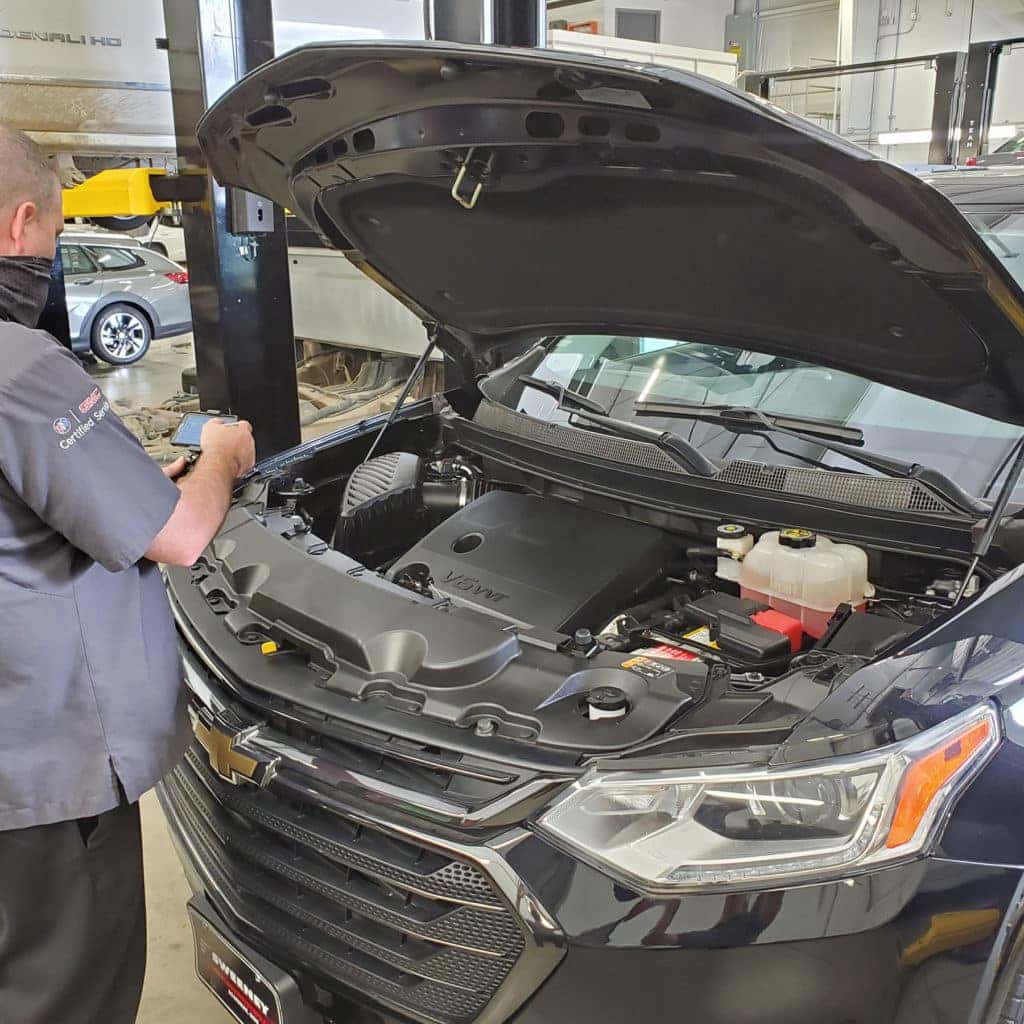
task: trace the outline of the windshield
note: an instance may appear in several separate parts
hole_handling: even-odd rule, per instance
[[[698,342],[651,337],[586,334],[549,338],[512,367],[491,376],[488,392],[512,408],[540,419],[568,423],[572,412],[560,410],[555,399],[516,380],[524,372],[575,390],[601,403],[611,416],[679,434],[714,461],[742,459],[771,464],[804,465],[808,459],[825,467],[872,472],[816,444],[773,434],[768,438],[735,433],[723,424],[637,415],[634,407],[638,398],[710,406],[734,406],[822,421],[862,429],[865,449],[939,469],[976,497],[993,497],[1011,448],[1022,432],[1020,428],[910,394],[849,374],[797,360]]]

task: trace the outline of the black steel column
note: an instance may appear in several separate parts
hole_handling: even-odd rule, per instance
[[[258,455],[263,458],[300,442],[300,433],[286,235],[282,209],[273,206],[274,231],[243,236],[229,234],[227,192],[213,181],[195,136],[195,125],[207,106],[242,76],[274,56],[271,0],[163,0],[179,167],[179,174],[204,176],[207,183],[205,200],[183,204],[183,223],[188,264],[200,403],[203,408],[234,413],[253,422]]]
[[[957,161],[958,135],[963,107],[963,87],[968,53],[955,51],[935,55],[935,79],[930,142],[928,160],[930,164],[953,164]]]
[[[547,13],[547,0],[429,0],[429,23],[434,38],[454,42],[495,44],[509,46],[542,47],[546,44]]]
[[[964,163],[968,158],[980,156],[986,152],[1000,55],[1004,49],[1001,42],[980,42],[970,44],[965,74],[963,107],[958,155],[958,163]]]
[[[547,31],[547,0],[492,0],[493,8],[493,42],[500,45],[528,47],[542,47],[546,45]]]
[[[55,253],[46,303],[37,325],[38,329],[46,331],[68,349],[72,348],[66,298],[65,284],[61,251],[59,245]]]

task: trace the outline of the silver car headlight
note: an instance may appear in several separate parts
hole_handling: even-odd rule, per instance
[[[721,768],[689,771],[587,773],[539,818],[540,830],[584,859],[648,891],[673,892],[787,885],[855,874],[877,864],[911,858],[926,850],[959,793],[987,761],[999,742],[998,719],[992,706],[984,703],[906,741],[865,754],[790,768]]]

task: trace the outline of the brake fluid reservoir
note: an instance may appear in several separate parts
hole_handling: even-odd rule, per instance
[[[739,579],[741,561],[754,546],[754,538],[742,524],[726,523],[718,526],[716,532],[716,544],[718,552],[716,575],[720,578],[734,582]]]
[[[866,552],[853,545],[835,543],[806,529],[787,529],[764,533],[740,564],[739,580],[742,596],[767,603],[774,608],[801,621],[805,632],[816,638],[824,633],[829,620],[839,605],[845,603],[860,608],[875,592],[867,577],[868,565]]]

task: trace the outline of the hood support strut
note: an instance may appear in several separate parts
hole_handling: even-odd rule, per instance
[[[372,458],[385,433],[396,419],[413,388],[424,373],[428,361],[436,346],[441,329],[439,324],[432,324],[428,329],[428,344],[416,363],[394,406],[370,447],[363,461],[365,464]]]
[[[1017,442],[1016,456],[1010,467],[993,507],[986,520],[973,550],[973,558],[954,601],[954,605],[959,604],[965,595],[970,585],[970,581],[982,559],[989,550],[996,531],[1001,523],[1008,502],[1024,470],[1024,437]]]

